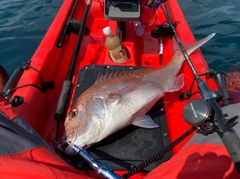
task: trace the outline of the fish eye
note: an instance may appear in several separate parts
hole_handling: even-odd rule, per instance
[[[73,118],[77,116],[78,110],[77,109],[73,109],[70,113],[70,117]]]

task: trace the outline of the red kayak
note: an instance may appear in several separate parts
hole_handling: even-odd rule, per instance
[[[129,178],[201,178],[205,177],[218,178],[234,178],[239,177],[240,149],[240,139],[232,126],[237,118],[231,111],[239,106],[232,105],[226,90],[226,86],[220,73],[208,69],[208,65],[199,49],[189,56],[185,52],[184,46],[196,41],[177,1],[173,0],[164,1],[116,0],[101,0],[95,1],[75,0],[65,0],[57,15],[31,60],[15,70],[4,89],[0,101],[1,146],[0,155],[0,173],[3,178],[100,178]],[[177,39],[178,44],[186,59],[180,71],[184,76],[184,87],[175,92],[165,93],[163,98],[152,107],[148,113],[160,127],[152,130],[130,126],[123,129],[87,149],[87,155],[92,161],[86,160],[79,155],[67,156],[61,149],[58,142],[64,134],[64,118],[70,113],[73,103],[85,90],[92,86],[100,74],[117,71],[124,71],[145,68],[164,68],[172,58],[173,50],[173,38]],[[117,63],[110,57],[105,45],[105,36],[102,30],[106,27],[110,27],[113,33],[121,39],[122,45],[129,59],[121,63]],[[101,167],[97,168],[98,173],[92,169],[91,161]],[[222,111],[229,114],[227,123]]]

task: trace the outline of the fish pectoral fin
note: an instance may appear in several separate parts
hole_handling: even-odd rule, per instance
[[[131,124],[133,125],[144,128],[157,128],[159,127],[152,119],[149,115],[145,115],[143,116],[138,118]]]
[[[173,88],[168,91],[168,92],[172,92],[179,91],[184,85],[184,76],[185,75],[181,74],[177,76],[177,79],[175,83]]]

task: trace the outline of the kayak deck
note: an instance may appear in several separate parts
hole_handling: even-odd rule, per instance
[[[102,68],[101,64],[108,68],[140,67],[161,68],[167,64],[172,56],[172,40],[168,37],[162,38],[163,42],[163,49],[162,64],[160,64],[159,55],[159,45],[160,39],[152,38],[151,33],[156,26],[167,22],[165,16],[159,7],[156,12],[158,17],[153,25],[145,28],[143,36],[136,36],[134,29],[134,22],[130,21],[118,23],[112,20],[106,20],[104,16],[104,0],[98,1],[93,1],[87,21],[86,27],[91,30],[89,34],[84,35],[82,41],[73,73],[71,94],[68,106],[67,114],[68,114],[74,101],[79,94],[93,83],[97,73],[91,71],[93,66],[97,66],[97,69]],[[54,148],[51,141],[56,140],[56,134],[57,126],[54,117],[63,83],[67,78],[78,36],[76,33],[68,32],[60,48],[58,44],[74,2],[73,0],[64,1],[64,2],[59,12],[32,58],[30,65],[40,71],[44,82],[54,82],[54,88],[43,92],[31,85],[15,90],[12,96],[22,96],[25,102],[14,109]],[[157,119],[160,124],[161,128],[151,131],[144,129],[137,129],[131,126],[126,130],[130,129],[134,134],[123,136],[130,138],[135,136],[141,136],[141,140],[146,140],[146,134],[157,136],[155,140],[150,142],[157,146],[154,150],[161,150],[162,147],[172,142],[189,129],[191,128],[183,119],[182,114],[182,110],[184,106],[189,100],[180,101],[180,95],[189,89],[194,79],[191,69],[185,61],[181,70],[185,77],[185,85],[180,91],[172,93],[166,93],[163,99],[164,103],[159,106],[155,106],[159,113]],[[110,26],[113,32],[121,31],[121,37],[124,39],[122,43],[126,49],[129,59],[126,63],[118,64],[114,63],[109,57],[106,49],[104,45],[105,38],[102,29],[107,26]],[[178,34],[181,40],[186,43],[191,43],[195,41],[194,37],[176,0],[169,0],[168,3],[173,21],[177,23],[176,28]],[[28,84],[34,84],[41,87],[41,80],[38,73],[31,68],[26,68],[17,85],[22,86]],[[191,55],[191,59],[199,74],[205,73],[208,66],[200,51],[199,49]],[[115,149],[103,141],[95,149],[95,157],[99,157],[98,149],[111,151],[115,155],[120,154],[119,151],[114,151],[120,146],[125,146],[120,143],[116,146],[114,141],[111,145],[115,145]],[[72,18],[82,21],[86,5],[86,1],[83,0],[78,2]],[[79,80],[83,78],[83,74],[88,73],[87,82],[91,77],[91,83],[87,83],[87,86],[79,84]],[[172,150],[172,155],[176,154],[189,139],[189,137]],[[216,86],[212,78],[204,76],[201,78],[208,82],[209,86],[214,89]],[[144,154],[137,157],[138,162],[155,153],[148,152],[143,150]],[[58,140],[60,138],[64,130],[63,124],[61,121]],[[147,14],[152,14],[152,9],[146,8],[141,12]],[[151,23],[155,16],[146,17]],[[144,147],[137,143],[138,148],[134,149],[136,151]],[[169,152],[163,161],[169,159],[171,154]],[[130,149],[126,155],[134,155]],[[102,153],[100,158],[104,158],[107,154]],[[192,98],[199,97],[199,94],[194,94]],[[192,90],[197,91],[195,83]],[[113,140],[109,137],[105,142]],[[124,138],[119,141],[126,142]],[[119,132],[125,134],[125,130]],[[132,140],[136,142],[140,138]],[[128,163],[127,168],[132,166]],[[80,83],[85,84],[86,80]],[[127,151],[127,149],[120,150],[121,151]],[[139,133],[144,133],[143,135],[139,135]],[[123,169],[117,167],[114,169]],[[160,109],[164,109],[164,115],[162,110]],[[95,74],[92,77],[91,73]],[[114,136],[120,135],[119,133]]]

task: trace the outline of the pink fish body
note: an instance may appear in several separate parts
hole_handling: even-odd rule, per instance
[[[160,69],[143,69],[125,72],[119,72],[111,74],[107,74],[98,78],[94,85],[85,91],[76,101],[69,115],[65,121],[65,134],[62,139],[63,140],[70,144],[74,144],[80,147],[87,147],[98,142],[117,131],[118,131],[132,124],[140,127],[149,128],[155,128],[159,126],[146,114],[151,107],[167,92],[171,92],[176,91],[182,88],[184,84],[184,78],[183,74],[177,76],[178,73],[185,59],[180,51],[176,49],[170,62],[164,67]],[[212,34],[207,37],[193,44],[187,51],[189,55],[195,50],[212,38],[216,34]],[[66,154],[73,155],[74,153],[69,146],[65,151]]]

